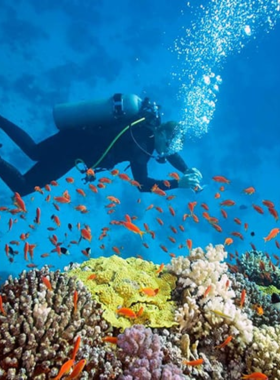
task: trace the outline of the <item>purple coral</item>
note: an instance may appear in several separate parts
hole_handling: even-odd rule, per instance
[[[124,369],[123,375],[119,376],[118,380],[182,380],[184,377],[180,369],[171,363],[163,365],[163,359],[164,355],[161,348],[161,341],[159,335],[153,333],[150,328],[146,328],[142,325],[137,325],[126,329],[124,333],[118,336],[118,346],[123,350],[119,350],[119,357],[123,363]]]

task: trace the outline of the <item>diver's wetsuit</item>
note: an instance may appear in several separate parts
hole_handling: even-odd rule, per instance
[[[34,166],[23,175],[13,166],[8,163],[4,159],[0,158],[0,177],[10,188],[14,192],[18,192],[23,196],[33,192],[35,186],[42,187],[54,180],[58,179],[68,172],[75,164],[76,159],[82,159],[89,168],[97,162],[112,141],[125,125],[105,126],[99,127],[89,130],[76,130],[70,129],[61,131],[37,144],[32,139],[27,133],[17,126],[4,118],[0,116],[0,127],[22,150],[28,157],[37,162]],[[116,142],[101,162],[99,166],[107,169],[111,169],[120,162],[129,161],[134,179],[142,185],[140,191],[149,192],[155,183],[163,190],[173,189],[178,187],[178,182],[175,180],[170,180],[170,189],[164,185],[163,180],[159,180],[148,177],[147,165],[150,157],[147,153],[143,152],[140,147],[144,149],[151,155],[154,150],[154,138],[151,131],[143,123],[133,127],[134,142],[130,130],[126,131]],[[180,156],[176,153],[166,158],[175,167],[173,168],[182,172],[186,171],[188,167]]]

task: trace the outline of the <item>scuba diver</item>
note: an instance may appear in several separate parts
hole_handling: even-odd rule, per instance
[[[169,148],[176,133],[176,122],[161,123],[159,107],[146,98],[142,101],[138,96],[131,94],[116,94],[112,97],[105,100],[56,105],[53,110],[54,121],[59,131],[55,134],[38,143],[34,142],[32,138],[23,130],[8,120],[0,116],[0,127],[28,157],[37,162],[25,174],[21,174],[15,167],[0,157],[0,177],[13,192],[17,192],[23,196],[33,192],[35,186],[42,187],[63,176],[75,166],[83,173],[89,173],[93,175],[86,175],[85,182],[95,180],[93,173],[104,170],[110,170],[118,164],[125,161],[129,162],[133,178],[141,184],[140,191],[145,192],[150,192],[155,184],[163,191],[176,188],[190,188],[197,192],[203,189],[200,183],[202,176],[198,169],[188,167],[178,153],[169,154]],[[174,168],[184,174],[179,180],[174,179],[167,181],[154,179],[148,176],[147,164],[151,157],[162,163],[168,161]],[[159,156],[152,155],[155,149]],[[79,168],[82,163],[83,169]]]

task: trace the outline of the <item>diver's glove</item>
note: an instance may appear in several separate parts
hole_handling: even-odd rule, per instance
[[[200,183],[202,179],[202,175],[198,169],[194,168],[188,168],[184,173],[183,177],[179,180],[178,187],[181,188],[191,188],[194,192],[198,192],[202,191],[204,187],[200,184]]]

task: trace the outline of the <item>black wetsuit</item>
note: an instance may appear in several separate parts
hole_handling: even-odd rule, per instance
[[[14,192],[18,192],[23,196],[33,192],[35,186],[42,187],[53,180],[57,180],[74,167],[76,158],[83,160],[88,168],[95,164],[99,159],[115,137],[127,124],[97,127],[86,130],[71,130],[71,129],[60,131],[37,144],[32,139],[29,135],[20,128],[14,124],[0,116],[0,127],[22,150],[30,159],[37,161],[34,166],[23,175],[13,166],[0,157],[0,177],[9,187]],[[149,192],[155,183],[163,190],[173,189],[178,187],[178,182],[175,180],[169,180],[171,186],[169,188],[164,185],[163,180],[159,180],[148,177],[147,164],[151,157],[140,148],[142,148],[152,155],[154,148],[154,138],[150,129],[143,123],[133,127],[134,140],[129,129],[117,140],[108,153],[100,163],[99,167],[111,169],[117,164],[121,162],[127,161],[131,164],[131,169],[134,179],[142,185],[140,191]],[[175,169],[181,172],[185,172],[188,167],[181,157],[176,153],[167,157],[167,160],[173,165]]]

